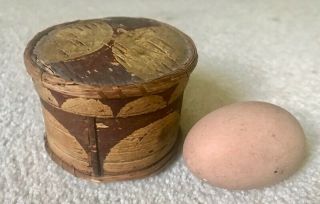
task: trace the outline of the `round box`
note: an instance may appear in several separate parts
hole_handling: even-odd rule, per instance
[[[148,175],[163,167],[173,155],[177,140],[180,113],[184,89],[187,83],[189,75],[197,64],[197,55],[195,46],[190,38],[172,26],[153,20],[142,18],[112,17],[100,19],[86,20],[70,22],[51,27],[37,34],[28,44],[24,56],[26,68],[33,80],[35,88],[40,98],[44,117],[46,132],[45,140],[46,148],[52,159],[61,166],[76,176],[97,181],[109,181],[136,178]]]

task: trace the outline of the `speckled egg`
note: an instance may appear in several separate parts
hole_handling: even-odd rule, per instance
[[[195,124],[189,132],[186,138],[183,149],[183,155],[186,165],[194,175],[202,179],[212,185],[228,189],[246,189],[259,188],[275,184],[287,178],[295,172],[301,165],[305,157],[306,149],[305,138],[303,130],[299,123],[294,116],[282,108],[275,105],[263,102],[242,102],[229,105],[221,108],[208,114]]]

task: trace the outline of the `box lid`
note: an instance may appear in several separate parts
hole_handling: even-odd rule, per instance
[[[108,18],[76,21],[62,24],[51,27],[37,34],[29,43],[25,51],[25,61],[28,71],[33,78],[37,78],[46,81],[47,85],[55,86],[78,85],[82,85],[93,88],[101,87],[105,89],[123,88],[128,89],[157,82],[162,83],[170,82],[174,78],[185,74],[189,74],[195,67],[197,59],[197,53],[193,42],[189,37],[177,29],[167,24],[154,20],[143,18],[115,17]]]

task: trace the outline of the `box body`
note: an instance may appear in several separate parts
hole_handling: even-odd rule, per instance
[[[145,176],[155,172],[165,165],[174,154],[179,130],[179,121],[184,89],[189,77],[197,62],[197,55],[195,47],[191,39],[180,31],[171,26],[154,20],[142,18],[113,17],[109,18],[76,21],[53,26],[37,34],[28,44],[24,54],[25,65],[32,79],[41,101],[45,125],[45,142],[47,151],[55,162],[76,176],[85,178],[95,181],[109,181],[136,178]]]

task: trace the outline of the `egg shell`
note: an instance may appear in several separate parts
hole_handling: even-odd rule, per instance
[[[212,185],[228,189],[248,189],[259,188],[275,184],[287,178],[295,172],[302,164],[306,154],[305,136],[302,128],[294,116],[282,108],[265,102],[241,102],[226,106],[208,114],[195,124],[189,132],[185,140],[183,150],[183,157],[187,166],[194,175],[206,181]]]

